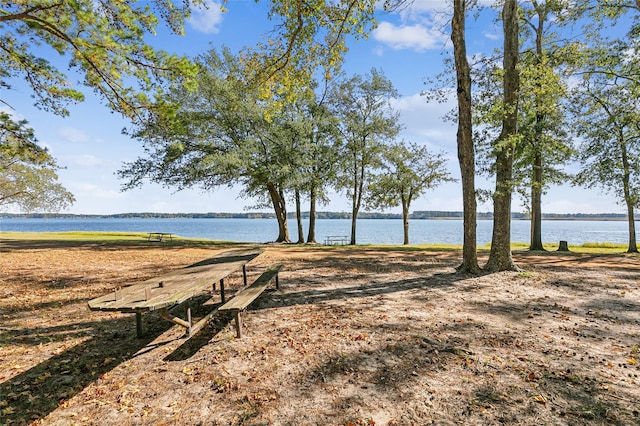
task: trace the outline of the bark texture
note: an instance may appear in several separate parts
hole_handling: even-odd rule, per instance
[[[278,224],[279,232],[276,242],[291,242],[290,240],[287,222],[287,213],[285,201],[282,192],[273,184],[268,184],[267,187],[268,192],[271,199]]]
[[[451,37],[454,48],[454,52],[457,86],[458,120],[457,139],[457,149],[461,175],[463,198],[463,220],[464,232],[462,264],[458,268],[458,272],[476,274],[480,272],[477,256],[476,218],[477,206],[475,186],[475,153],[472,135],[471,96],[471,87],[470,66],[467,59],[465,27],[466,11],[466,0],[454,0],[454,6]]]
[[[536,152],[534,160],[534,167],[533,180],[531,188],[531,198],[532,202],[531,217],[531,234],[529,251],[543,251],[545,250],[542,243],[542,215],[541,200],[542,196],[543,174],[542,155],[538,152]]]
[[[621,148],[622,164],[624,172],[623,177],[623,188],[625,201],[627,206],[628,216],[628,226],[629,232],[628,253],[638,253],[636,241],[635,222],[634,208],[635,200],[631,194],[631,186],[630,181],[631,175],[628,152],[627,151],[627,147],[625,143],[621,143]]]
[[[302,219],[301,206],[301,199],[300,192],[297,188],[295,191],[296,215],[297,229],[298,237],[297,244],[304,244],[304,236]]]
[[[310,194],[310,199],[309,222],[309,226],[307,238],[307,243],[316,243],[315,227],[316,223],[316,193],[315,189],[311,189]]]
[[[491,272],[519,269],[512,260],[510,230],[511,226],[511,204],[513,181],[512,183],[515,138],[517,134],[519,83],[519,74],[517,68],[517,63],[519,50],[518,37],[518,4],[516,0],[505,0],[502,13],[504,34],[504,84],[504,109],[502,130],[495,145],[496,162],[496,187],[493,198],[494,206],[494,214],[493,231],[490,255],[484,270]]]

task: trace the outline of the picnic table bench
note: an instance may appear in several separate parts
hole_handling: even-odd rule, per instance
[[[173,237],[172,233],[152,232],[150,233],[149,233],[147,237],[147,241],[160,242],[164,241],[163,240],[163,239],[167,238],[172,241]]]
[[[281,264],[276,264],[271,266],[253,283],[248,287],[244,288],[234,295],[234,297],[218,309],[219,312],[223,312],[228,311],[234,314],[236,333],[237,338],[242,338],[241,329],[242,327],[241,314],[250,304],[262,294],[270,283],[275,277],[275,283],[276,289],[279,289],[279,283],[278,274],[283,265]]]
[[[350,238],[347,236],[328,236],[326,237],[325,238],[325,245],[346,245],[350,243]]]
[[[208,290],[216,291],[216,282],[220,282],[220,292],[222,303],[225,303],[224,279],[231,274],[242,269],[243,273],[244,286],[247,286],[246,264],[261,254],[263,249],[253,249],[249,250],[232,250],[221,253],[213,257],[180,269],[175,270],[167,274],[129,286],[116,289],[110,293],[87,302],[89,307],[92,311],[111,311],[136,314],[136,328],[138,337],[143,336],[142,323],[142,313],[152,311],[159,310],[163,318],[186,328],[190,336],[202,328],[215,313],[215,309],[195,324],[192,323],[188,301],[195,296],[205,294]],[[186,320],[173,315],[172,311],[187,302]]]

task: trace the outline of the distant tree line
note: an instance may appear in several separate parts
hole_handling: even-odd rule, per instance
[[[214,219],[236,218],[241,219],[275,219],[275,214],[271,212],[221,213],[216,212],[204,213],[161,213],[143,212],[141,213],[124,213],[105,215],[79,214],[51,213],[0,213],[0,218],[31,218],[35,219],[58,218],[104,218],[127,219],[131,218],[150,219],[177,218]],[[621,221],[627,218],[625,214],[613,213],[585,214],[586,213],[568,214],[547,213],[542,215],[544,220],[612,220]],[[430,220],[463,219],[463,211],[415,211],[409,214],[409,218],[413,220]],[[402,213],[360,212],[358,219],[403,219]],[[316,219],[351,219],[351,212],[339,212],[321,211],[316,213]],[[527,213],[513,212],[511,216],[513,220],[528,220],[531,216]],[[493,220],[493,212],[477,212],[477,220]],[[310,211],[301,212],[302,219],[310,219]],[[297,219],[297,214],[292,212],[288,214],[288,219]],[[635,218],[640,221],[640,215]]]

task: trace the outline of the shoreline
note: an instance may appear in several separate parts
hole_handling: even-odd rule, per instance
[[[160,213],[140,212],[138,213],[96,214],[24,213],[18,214],[0,213],[0,220],[11,219],[183,219],[275,219],[275,214],[266,212],[230,213]],[[618,213],[586,214],[563,214],[549,213],[542,216],[542,221],[556,221],[560,220],[575,221],[628,221],[627,215]],[[462,212],[418,212],[409,213],[409,220],[463,220]],[[390,213],[361,212],[358,216],[358,220],[382,219],[387,220],[402,220],[402,214]],[[326,219],[331,220],[351,219],[351,214],[346,212],[317,212],[316,220]],[[493,220],[493,214],[486,212],[477,214],[476,221]],[[522,220],[529,221],[530,217],[523,213],[513,212],[511,220]],[[309,212],[302,212],[302,220],[309,220]],[[296,220],[295,214],[289,212],[287,220]],[[636,217],[634,221],[640,221],[640,217]]]

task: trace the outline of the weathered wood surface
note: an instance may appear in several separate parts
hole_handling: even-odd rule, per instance
[[[243,310],[259,296],[266,288],[274,277],[276,277],[283,265],[281,264],[271,265],[253,284],[241,290],[230,300],[218,309],[220,311],[224,311]]]
[[[236,337],[241,339],[242,335],[242,318],[241,314],[244,309],[262,294],[271,281],[275,278],[276,282],[276,288],[279,288],[278,274],[283,265],[281,264],[276,264],[271,266],[253,283],[249,286],[239,291],[233,298],[218,309],[219,313],[224,311],[233,312],[235,321]]]
[[[180,304],[197,295],[212,290],[213,285],[232,273],[242,269],[248,262],[260,255],[264,251],[260,249],[253,249],[251,250],[235,250],[224,252],[211,258],[171,272],[165,275],[119,289],[113,292],[89,301],[89,309],[99,311],[140,312],[162,309]]]

